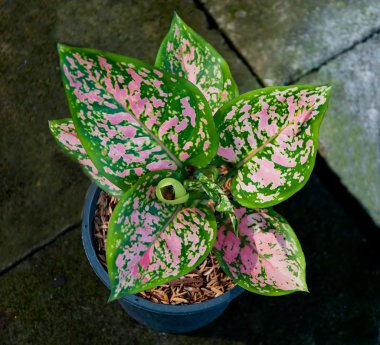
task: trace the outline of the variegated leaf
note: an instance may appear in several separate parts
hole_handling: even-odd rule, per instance
[[[214,115],[220,137],[220,143],[217,160],[232,163],[237,169],[237,173],[232,183],[232,193],[234,197],[241,205],[251,208],[258,208],[272,206],[288,198],[304,186],[311,174],[315,161],[317,149],[319,127],[327,107],[329,94],[331,88],[327,86],[291,86],[268,88],[254,91],[243,95],[228,103]]]
[[[59,146],[68,154],[78,162],[79,162],[84,172],[103,190],[117,198],[121,198],[124,193],[121,189],[116,186],[99,173],[98,169],[97,169],[89,158],[77,135],[72,119],[62,119],[58,120],[49,121],[49,126],[51,131]]]
[[[185,163],[200,167],[206,166],[215,155],[217,144],[214,122],[206,100],[196,87],[184,79],[172,75],[137,60],[109,53],[88,49],[82,49],[60,45],[59,50],[63,79],[74,123],[84,148],[96,167],[111,181],[121,189],[126,190],[146,172],[167,169],[175,170]]]
[[[307,291],[305,276],[305,260],[301,247],[295,234],[284,218],[271,209],[262,209],[254,210],[241,208],[235,210],[239,223],[239,236],[237,237],[229,226],[221,225],[218,231],[214,248],[214,252],[222,268],[236,283],[249,291],[264,295],[273,296],[283,295],[298,291]]]
[[[131,188],[119,202],[113,213],[109,225],[106,250],[107,258],[107,264],[111,285],[111,301],[127,294],[132,294],[152,288],[188,273],[205,259],[213,247],[216,236],[216,224],[214,215],[207,207],[203,206],[188,208],[183,205],[171,205],[158,200],[155,193],[155,188],[161,179],[168,177],[179,178],[177,173],[169,171],[159,171],[146,174]]]
[[[213,114],[224,104],[238,95],[238,89],[232,77],[227,63],[223,58],[211,45],[184,23],[182,19],[175,13],[170,30],[164,39],[159,50],[156,60],[156,66],[161,67],[167,71],[187,79],[199,88],[209,102]]]

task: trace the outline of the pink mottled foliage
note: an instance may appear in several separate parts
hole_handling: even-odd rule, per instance
[[[250,291],[265,295],[282,295],[297,291],[307,291],[305,279],[305,259],[296,235],[284,218],[271,209],[264,209],[286,199],[302,188],[311,174],[317,150],[319,127],[327,107],[331,87],[310,85],[266,88],[238,96],[238,90],[225,60],[213,47],[175,15],[169,32],[160,46],[155,66],[127,57],[105,52],[58,45],[63,80],[73,119],[50,121],[50,129],[61,148],[79,163],[87,175],[109,194],[121,199],[113,213],[109,225],[106,250],[108,272],[111,284],[111,300],[152,288],[188,273],[203,261],[213,248],[221,267],[239,285]],[[179,205],[156,197],[156,185],[168,176],[187,187],[188,202]],[[228,176],[219,173],[216,166],[228,163]],[[210,204],[216,206],[219,229],[216,223],[214,208]],[[224,192],[231,189],[232,198]]]
[[[164,203],[158,200],[155,194],[155,186],[163,178],[169,176],[178,176],[169,171],[161,171],[156,173],[148,173],[121,199],[111,218],[109,228],[109,236],[107,240],[107,265],[111,281],[112,291],[112,298],[117,298],[127,293],[136,293],[169,281],[187,273],[199,264],[208,254],[211,250],[216,237],[216,229],[215,218],[208,208],[201,205],[189,208],[182,205],[172,205]]]
[[[307,181],[314,165],[317,150],[319,126],[326,110],[330,87],[324,86],[292,86],[288,87],[276,87],[253,91],[237,98],[235,102],[231,102],[217,112],[215,117],[220,139],[217,162],[225,161],[234,165],[239,169],[232,183],[232,192],[235,199],[243,206],[251,208],[258,208],[272,206],[288,198],[300,189]]]
[[[182,167],[184,163],[200,167],[208,164],[216,153],[215,130],[210,108],[200,91],[193,85],[184,79],[177,77],[137,60],[104,52],[60,45],[59,50],[64,83],[71,108],[73,119],[79,138],[83,144],[92,163],[106,178],[119,188],[126,192],[144,173],[166,169],[175,170]]]
[[[61,146],[63,150],[79,163],[82,167],[84,171],[98,186],[112,195],[119,198],[123,195],[123,191],[102,175],[89,158],[81,142],[78,137],[72,119],[66,119],[64,120],[52,121],[49,123],[50,129],[59,145]]]
[[[239,224],[239,236],[235,234],[229,225],[221,225],[218,230],[217,237],[214,250],[222,266],[231,277],[246,289],[260,294],[281,295],[296,291],[302,291],[307,290],[304,274],[305,262],[301,248],[295,235],[287,222],[280,216],[272,210],[250,210],[245,208],[235,209]]]

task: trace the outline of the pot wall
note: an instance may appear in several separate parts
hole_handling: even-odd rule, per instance
[[[173,333],[182,333],[192,331],[205,326],[222,314],[232,300],[243,292],[243,288],[236,286],[231,290],[218,297],[199,303],[188,305],[167,305],[154,303],[134,295],[126,296],[118,300],[125,311],[134,319],[148,327],[162,332]],[[101,191],[95,184],[92,184],[87,194],[83,211],[82,220],[82,238],[85,251],[88,259],[95,272],[105,285],[109,288],[110,286],[108,275],[106,271],[98,259],[94,247],[93,239],[94,223],[94,217],[98,198]]]

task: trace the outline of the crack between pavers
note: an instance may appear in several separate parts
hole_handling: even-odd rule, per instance
[[[35,254],[44,249],[55,242],[60,238],[77,228],[81,225],[81,221],[66,226],[59,231],[53,236],[42,242],[34,246],[27,251],[20,257],[0,270],[0,276],[8,272],[17,267],[17,266],[33,256]]]
[[[361,203],[348,189],[341,181],[340,177],[332,169],[324,158],[318,153],[317,162],[315,168],[315,172],[329,192],[331,193],[347,213],[365,238],[369,240],[373,243],[379,243],[380,239],[380,233],[379,228]],[[193,0],[196,7],[204,13],[209,24],[209,28],[217,30],[224,39],[231,50],[233,51],[259,83],[261,87],[267,87],[262,79],[254,70],[229,37],[219,26],[217,22],[205,6],[200,0]],[[358,45],[363,44],[378,34],[380,34],[380,27],[371,30],[369,34],[327,59],[317,66],[311,69],[284,85],[296,84],[301,79],[312,73],[319,71],[323,67],[332,62],[341,56],[356,48]]]
[[[362,235],[373,245],[371,247],[377,252],[376,244],[380,242],[380,233],[379,228],[368,212],[358,198],[349,191],[348,187],[343,184],[339,176],[330,166],[325,158],[318,152],[314,171],[325,187],[343,208],[349,217],[359,230]],[[341,56],[353,50],[361,44],[363,44],[373,38],[378,34],[380,34],[380,27],[372,30],[371,32],[360,40],[355,42],[338,53],[332,56],[317,66],[304,73],[285,85],[295,84],[303,78],[313,73],[317,72],[322,68],[337,59]]]
[[[312,73],[317,72],[323,67],[327,65],[331,62],[332,62],[341,56],[355,49],[358,45],[363,44],[374,37],[375,36],[380,33],[380,27],[379,27],[370,31],[370,33],[360,40],[356,41],[348,47],[335,54],[331,56],[316,67],[314,67],[311,69],[305,72],[291,81],[290,82],[286,82],[285,85],[289,85],[297,83],[298,81]]]
[[[229,48],[235,53],[237,57],[248,70],[251,74],[257,81],[261,87],[266,87],[263,81],[253,68],[248,62],[246,58],[242,55],[236,46],[233,42],[228,36],[219,26],[217,22],[212,15],[200,0],[193,0],[194,4],[195,4],[196,8],[203,12],[209,25],[209,29],[215,29],[222,37],[226,43]]]
[[[237,56],[245,66],[257,80],[261,87],[267,87],[263,80],[250,64],[246,58],[242,54],[237,47],[225,32],[221,28],[215,19],[210,12],[200,0],[193,0],[196,7],[203,12],[206,17],[210,29],[216,29],[219,33],[224,39],[229,47]],[[293,79],[293,80],[285,82],[284,85],[289,85],[293,84],[297,82],[301,79],[314,72],[316,72],[323,67],[336,59],[342,55],[354,49],[359,45],[364,43],[372,38],[376,35],[380,33],[380,27],[372,29],[368,35],[359,40],[354,42],[349,46],[325,60],[317,66],[312,68]]]

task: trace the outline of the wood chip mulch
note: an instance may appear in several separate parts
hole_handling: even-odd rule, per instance
[[[138,296],[156,303],[169,304],[189,304],[201,302],[205,300],[219,296],[231,289],[236,285],[222,270],[213,253],[211,253],[206,260],[192,271],[184,276],[176,279],[152,289],[139,293]],[[100,261],[106,269],[105,246],[109,220],[118,201],[117,199],[102,191],[99,197],[97,204],[98,205],[95,216],[95,224],[94,235],[97,254]]]

